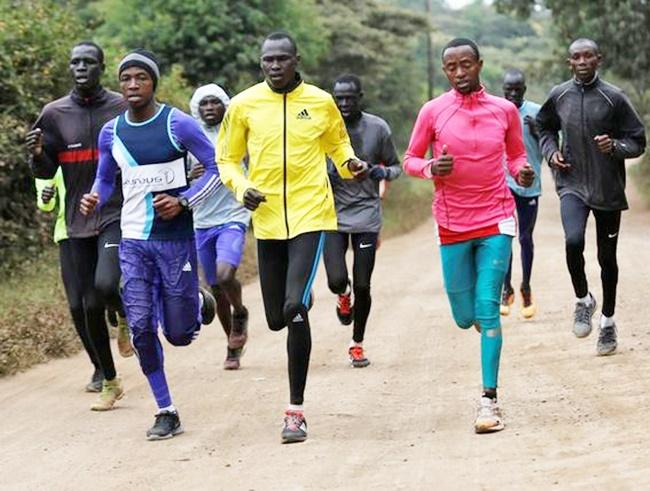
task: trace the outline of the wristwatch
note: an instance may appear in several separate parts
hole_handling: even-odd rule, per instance
[[[186,210],[189,210],[189,203],[186,197],[182,196],[180,196],[176,199],[178,199],[178,202],[181,207]]]

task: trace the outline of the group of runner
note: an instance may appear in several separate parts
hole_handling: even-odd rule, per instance
[[[198,88],[190,100],[191,116],[154,98],[161,72],[154,54],[138,48],[122,58],[117,71],[121,95],[105,90],[99,82],[105,67],[101,47],[88,41],[73,47],[69,66],[75,85],[69,95],[46,105],[26,140],[41,209],[51,210],[59,203],[55,240],[59,243],[62,275],[73,321],[95,370],[86,390],[101,392],[92,410],[110,410],[124,392],[112,358],[104,310],[118,329],[118,349],[123,356],[137,355],[158,407],[154,425],[146,432],[149,439],[169,438],[183,431],[166,379],[158,327],[173,346],[189,345],[216,314],[228,339],[224,369],[238,369],[248,334],[248,313],[237,276],[250,219],[257,242],[258,269],[267,324],[272,331],[287,329],[289,396],[281,437],[285,444],[308,438],[303,402],[311,349],[309,310],[313,303],[312,285],[323,254],[329,289],[337,296],[336,313],[342,325],[354,324],[348,354],[352,367],[370,365],[362,346],[371,306],[371,279],[381,227],[380,183],[398,178],[402,171],[387,122],[362,110],[362,81],[354,75],[342,75],[333,84],[333,95],[305,82],[298,71],[300,58],[295,41],[285,32],[269,34],[261,46],[260,66],[266,79],[230,99],[222,88],[212,83]],[[463,330],[473,326],[480,332],[483,388],[475,424],[476,433],[497,431],[505,427],[497,402],[497,383],[502,339],[500,315],[508,315],[513,301],[511,243],[519,228],[523,276],[520,289],[524,319],[537,313],[530,285],[533,257],[533,231],[537,214],[542,154],[552,167],[560,199],[568,265],[577,299],[573,329],[577,337],[588,336],[597,303],[587,287],[582,254],[587,216],[592,210],[596,219],[604,299],[597,353],[610,354],[616,350],[616,331],[613,317],[617,278],[616,249],[621,210],[626,208],[624,159],[640,155],[645,147],[644,125],[621,90],[599,79],[600,50],[592,40],[579,39],[568,49],[573,78],[554,89],[542,107],[524,99],[526,79],[521,71],[509,69],[504,78],[504,98],[489,95],[479,81],[483,62],[475,42],[457,37],[442,50],[442,64],[452,89],[422,106],[402,165],[408,175],[434,181],[434,211],[445,286],[454,320]],[[347,270],[346,251],[353,250],[352,278]],[[209,288],[199,287],[199,263]]]

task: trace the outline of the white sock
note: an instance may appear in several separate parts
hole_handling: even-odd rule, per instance
[[[600,326],[602,328],[609,327],[614,325],[614,316],[608,317],[604,315],[601,315]]]
[[[171,405],[161,408],[158,410],[157,414],[159,414],[163,412],[176,412],[176,409],[174,405],[172,403]]]
[[[588,293],[585,297],[579,298],[576,300],[580,303],[585,304],[583,305],[589,306],[593,305],[593,299],[591,295],[591,294]]]
[[[364,343],[358,343],[353,340],[352,339],[349,345],[349,348],[356,347],[362,347],[362,344]]]
[[[351,282],[348,277],[348,282],[346,286],[346,291],[345,289],[344,295],[350,295],[352,291],[352,287]]]
[[[199,294],[199,303],[200,309],[198,310],[201,310],[204,304],[204,297],[202,293],[200,291]]]
[[[304,405],[300,404],[300,405],[289,404],[287,407],[287,411],[293,411],[304,412]]]

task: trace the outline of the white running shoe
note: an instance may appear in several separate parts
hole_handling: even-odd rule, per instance
[[[499,408],[495,400],[487,397],[481,397],[479,402],[475,424],[475,433],[487,433],[499,431],[504,429],[504,422]]]

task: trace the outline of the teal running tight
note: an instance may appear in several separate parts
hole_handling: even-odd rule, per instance
[[[459,327],[466,329],[478,323],[481,329],[481,357],[483,388],[496,389],[497,385],[502,338],[499,308],[500,297],[504,278],[508,268],[511,254],[512,237],[500,234],[447,245],[441,245],[440,249],[444,282],[455,322]]]

